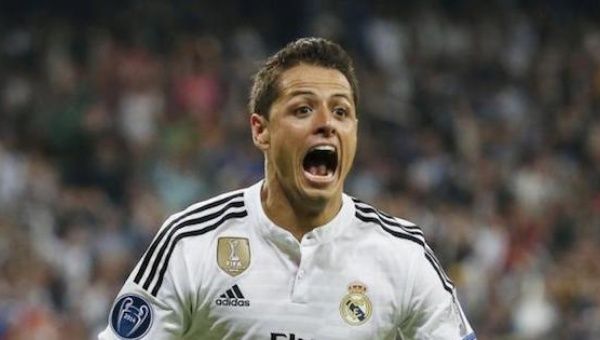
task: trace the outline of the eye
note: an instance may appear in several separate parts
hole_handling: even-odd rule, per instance
[[[349,114],[348,110],[346,108],[342,107],[337,107],[333,109],[333,113],[338,117],[347,117]]]
[[[298,108],[297,107],[294,111],[294,114],[297,116],[305,116],[312,112],[312,108],[308,106],[302,106]]]

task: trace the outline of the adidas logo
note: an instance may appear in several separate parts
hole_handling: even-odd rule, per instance
[[[215,300],[216,305],[221,306],[246,307],[250,307],[250,301],[245,298],[237,284],[235,284],[218,298]]]

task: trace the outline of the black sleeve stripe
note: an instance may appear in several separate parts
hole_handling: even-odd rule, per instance
[[[176,218],[171,221],[167,227],[163,228],[157,237],[153,241],[144,256],[140,267],[134,280],[135,283],[139,284],[154,253],[157,247],[161,242],[165,236],[170,230],[173,226],[183,219],[191,215],[196,214],[228,202],[238,197],[244,196],[242,191],[237,193],[233,194],[212,202],[210,202],[192,210],[185,212]]]
[[[442,270],[438,268],[434,261],[428,253],[425,253],[425,256],[427,260],[428,260],[435,270],[442,284],[443,288],[447,291],[452,295],[453,295],[453,286],[449,285],[445,280],[444,277],[445,275]]]
[[[403,228],[407,230],[413,230],[418,231],[422,233],[421,229],[416,225],[410,225],[401,223],[394,217],[372,206],[357,199],[353,198],[353,200],[355,203],[355,207],[362,212],[366,212],[366,213],[370,212],[375,213],[384,221],[388,222],[388,224]]]
[[[431,260],[437,267],[439,271],[442,275],[447,284],[453,287],[454,285],[453,281],[448,277],[439,261],[435,255],[432,249],[426,244],[425,245],[425,254],[429,256]]]
[[[418,225],[412,224],[412,225],[400,223],[398,221],[395,217],[390,215],[383,211],[376,209],[379,214],[388,218],[388,219],[393,221],[401,225],[403,228],[408,229],[413,229],[421,231],[421,229]]]
[[[183,238],[195,236],[204,234],[217,228],[229,219],[240,218],[246,217],[248,215],[247,211],[243,210],[245,211],[232,212],[224,216],[219,220],[211,225],[205,227],[201,229],[188,231],[177,235],[171,244],[162,267],[159,273],[158,279],[151,293],[154,296],[156,296],[162,284],[167,268],[170,258],[177,242]]]
[[[363,215],[358,208],[355,212],[355,216],[361,221],[376,224],[388,233],[396,237],[408,240],[418,244],[424,248],[424,255],[427,260],[432,266],[439,278],[444,289],[452,295],[453,293],[453,283],[447,276],[421,234],[412,233],[404,229],[393,229],[388,225],[378,218],[371,216]]]
[[[404,231],[416,236],[420,236],[423,237],[423,233],[421,229],[417,226],[407,226],[400,223],[394,219],[387,218],[380,211],[375,209],[371,207],[363,207],[356,205],[357,210],[366,213],[371,213],[375,214],[378,219],[383,223],[390,227],[396,227],[400,228]]]
[[[401,231],[393,229],[391,229],[383,223],[378,219],[374,217],[363,215],[360,212],[356,211],[355,216],[360,220],[364,222],[369,222],[374,223],[380,226],[384,230],[394,236],[408,240],[416,243],[424,247],[425,243],[422,239],[416,236],[405,231]]]
[[[232,201],[223,206],[220,210],[197,218],[192,218],[181,221],[172,227],[169,232],[155,258],[148,276],[143,286],[144,289],[148,289],[155,276],[158,269],[159,265],[163,260],[165,252],[170,244],[174,243],[172,240],[177,231],[189,226],[193,226],[197,228],[201,225],[216,219],[224,215],[229,210],[235,208],[244,207],[244,200]]]

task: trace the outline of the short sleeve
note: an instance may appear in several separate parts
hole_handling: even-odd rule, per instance
[[[426,245],[422,254],[417,257],[413,272],[414,276],[410,305],[409,314],[404,320],[400,330],[405,339],[444,339],[475,340],[476,336],[464,314],[457,298],[454,286],[450,279],[448,278],[431,250]]]
[[[191,305],[190,298],[189,275],[183,254],[182,247],[175,247],[170,253],[168,247],[160,258],[160,246],[154,247],[156,255],[146,262],[147,256],[152,248],[152,244],[128,278],[115,300],[109,314],[108,326],[99,334],[98,339],[173,339],[180,338],[185,332],[189,325]],[[157,241],[158,235],[153,242]],[[154,266],[156,270],[152,270]]]

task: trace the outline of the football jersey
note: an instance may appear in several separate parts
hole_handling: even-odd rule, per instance
[[[262,207],[260,195],[262,181],[246,189],[230,192],[191,206],[167,219],[118,294],[110,312],[108,327],[99,335],[99,339],[282,339],[304,340],[318,339],[476,339],[457,299],[454,287],[425,241],[421,229],[412,223],[389,215],[344,193],[341,210],[330,222],[305,234],[300,242],[289,232],[273,223],[266,215]]]

